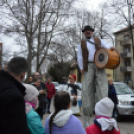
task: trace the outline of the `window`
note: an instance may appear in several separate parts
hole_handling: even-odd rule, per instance
[[[125,47],[125,53],[132,51],[130,49],[130,47]]]
[[[131,66],[131,61],[129,60],[125,60],[125,66]]]
[[[130,73],[126,73],[125,75],[125,79],[126,81],[130,81],[131,79],[131,74]]]
[[[124,36],[125,41],[126,40],[130,38],[130,35],[128,34]]]

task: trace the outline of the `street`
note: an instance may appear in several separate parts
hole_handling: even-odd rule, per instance
[[[134,117],[128,117],[130,118],[127,117],[125,118],[124,119],[122,122],[118,122],[118,124],[121,134],[134,134]],[[51,116],[49,114],[45,114],[42,121],[44,127],[45,123],[45,121],[47,118],[47,117]],[[78,117],[82,123],[83,121],[83,115],[79,117]],[[92,116],[90,122],[90,124],[92,124],[94,119],[94,116]],[[51,103],[51,110],[50,108],[51,112],[53,111],[53,107]]]

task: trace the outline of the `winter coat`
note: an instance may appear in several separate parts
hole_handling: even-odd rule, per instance
[[[108,93],[108,97],[112,100],[115,105],[118,104],[118,101],[116,93],[114,86],[109,84],[108,86],[109,88]]]
[[[51,99],[56,93],[55,85],[53,83],[49,84],[50,83],[45,83],[47,88],[48,93],[47,96],[48,99]]]
[[[26,90],[25,87],[12,76],[7,72],[2,70],[0,70],[0,133],[3,134],[30,134],[30,132],[27,126],[27,123],[25,109],[25,100],[24,102],[25,90]]]
[[[45,108],[46,107],[46,103],[45,98],[46,100],[46,95],[44,94],[39,94],[38,98],[39,104],[38,108],[39,107],[40,108]],[[38,90],[38,91],[41,90],[47,90],[47,86],[46,88],[45,83],[42,83],[42,81],[40,87],[36,87],[37,86],[36,85],[32,83],[33,87],[34,85]]]
[[[61,110],[54,118],[53,120],[52,131],[51,130],[52,134],[86,134],[85,130],[84,130],[80,121],[80,120],[73,115],[72,116],[72,111],[70,110]],[[48,117],[45,124],[45,132],[46,134],[50,134],[49,125],[49,121],[50,117]]]
[[[26,105],[26,114],[28,127],[31,133],[32,134],[44,134],[45,132],[44,128],[43,128],[40,116],[33,110],[32,106],[28,103],[24,104]]]
[[[69,93],[71,101],[71,107],[70,108],[73,112],[73,114],[76,114],[80,112],[78,102],[76,106],[73,106],[72,103],[74,99],[73,95],[72,97],[72,92],[73,88],[74,87],[70,86],[69,82],[68,85],[60,85],[58,91],[65,91]],[[81,100],[81,91],[77,85],[75,84],[77,83],[73,84],[75,86],[75,90],[73,91],[77,97],[77,101],[76,99],[77,102]]]
[[[120,134],[120,132],[117,126],[117,124],[115,120],[113,119],[106,119],[102,118],[100,119],[96,119],[94,120],[94,124],[86,128],[86,133],[89,134]]]

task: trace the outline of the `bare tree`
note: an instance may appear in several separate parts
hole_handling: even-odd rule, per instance
[[[65,13],[68,9],[67,3],[69,3],[69,7],[70,6],[72,2],[68,0],[65,2],[61,0],[20,0],[16,1],[12,0],[2,0],[1,11],[1,15],[3,16],[3,20],[0,25],[1,25],[2,32],[11,36],[14,34],[17,35],[17,40],[19,45],[26,46],[27,54],[27,59],[30,67],[28,71],[28,75],[26,76],[30,77],[32,65],[32,61],[35,57],[36,59],[36,70],[38,71],[40,68],[47,54],[50,45],[53,40],[53,37],[57,36],[59,34],[60,30],[58,27],[63,25],[64,20],[63,19],[65,15],[63,12],[64,9]],[[26,40],[24,41],[22,43],[22,40]],[[8,20],[10,21],[8,23],[7,19]]]
[[[133,11],[134,5],[134,1],[132,0],[113,0],[107,4],[109,4],[109,13],[111,13],[111,17],[113,17],[115,22],[115,26],[119,26],[122,27],[127,26],[129,30],[130,36],[132,41],[132,45],[133,51],[134,52],[134,46],[133,31],[133,26],[132,22],[134,21],[134,9]],[[134,53],[133,54],[133,61],[134,59]],[[123,40],[121,39],[117,41]],[[113,15],[115,16],[112,16]]]

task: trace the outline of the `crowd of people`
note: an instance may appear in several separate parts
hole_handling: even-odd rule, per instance
[[[81,89],[77,86],[76,81],[76,75],[69,75],[69,83],[64,85],[60,87],[59,91],[56,93],[55,87],[50,78],[47,79],[47,82],[43,82],[40,78],[40,74],[38,72],[34,73],[28,84],[23,83],[25,76],[28,69],[28,63],[24,58],[20,57],[15,57],[9,61],[5,70],[0,70],[0,106],[1,104],[0,111],[0,133],[3,134],[62,134],[120,134],[120,131],[117,125],[116,120],[111,116],[115,117],[115,107],[114,102],[116,105],[117,101],[115,95],[116,94],[111,80],[108,81],[109,85],[109,92],[108,96],[99,101],[95,106],[95,119],[93,124],[84,129],[80,121],[76,116],[80,111],[78,101],[81,101]],[[42,122],[43,116],[47,111],[50,115],[45,122],[45,126],[42,126]],[[50,112],[50,107],[53,96],[55,97],[53,103],[54,107],[54,111]]]

